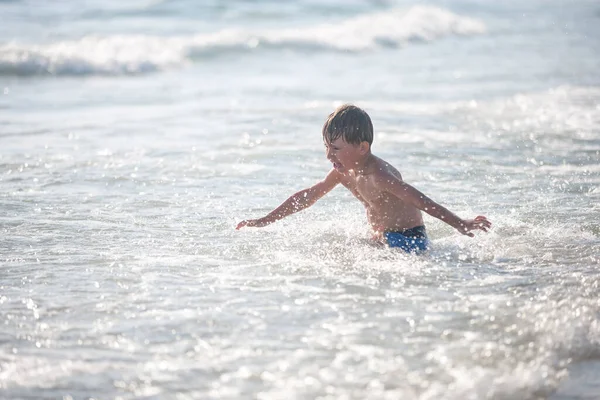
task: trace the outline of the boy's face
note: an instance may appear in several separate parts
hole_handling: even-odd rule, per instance
[[[329,161],[332,162],[334,168],[343,173],[355,168],[357,162],[363,155],[360,144],[350,144],[344,141],[343,137],[339,137],[335,141],[331,142],[325,141],[326,155]]]

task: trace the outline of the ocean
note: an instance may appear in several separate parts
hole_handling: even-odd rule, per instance
[[[600,400],[600,3],[592,0],[446,0],[430,1],[378,0],[202,1],[180,0],[80,1],[0,0],[0,399],[521,399]],[[321,180],[330,169],[320,131],[326,116],[343,103],[354,103],[370,113],[375,129],[373,153],[393,164],[408,182],[462,217],[488,216],[494,229],[470,239],[426,214],[425,221],[433,245],[425,255],[414,255],[372,245],[363,206],[340,186],[310,208],[264,228],[234,230],[240,220],[263,216],[292,194]]]

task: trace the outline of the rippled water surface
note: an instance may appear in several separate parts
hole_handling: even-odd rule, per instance
[[[277,2],[158,1],[62,3],[51,6],[20,0],[0,3],[0,190],[0,399],[168,398],[349,399],[600,399],[600,75],[600,8],[594,1],[507,1],[494,5],[479,1]],[[404,179],[463,217],[484,214],[494,222],[493,231],[469,239],[429,216],[425,217],[433,247],[426,255],[416,256],[371,246],[364,210],[350,194],[339,187],[311,208],[265,228],[234,231],[237,221],[266,214],[295,192],[322,179],[329,169],[319,130],[327,114],[343,102],[353,102],[369,111],[375,125],[374,153],[398,167]]]

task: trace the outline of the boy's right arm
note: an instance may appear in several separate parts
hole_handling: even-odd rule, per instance
[[[245,226],[252,227],[263,227],[287,216],[302,210],[313,205],[319,199],[334,188],[340,181],[340,173],[333,168],[324,179],[311,187],[300,191],[291,196],[278,207],[267,215],[261,218],[241,221],[235,229],[239,229]]]

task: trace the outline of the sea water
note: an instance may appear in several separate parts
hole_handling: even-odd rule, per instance
[[[528,399],[600,399],[600,7],[596,1],[527,0],[351,1],[192,1],[188,0],[70,1],[3,0],[0,7],[0,398],[6,399]],[[374,120],[374,153],[398,167],[405,180],[464,218],[485,215],[494,223],[492,231],[467,238],[435,218],[424,216],[433,245],[427,254],[418,256],[372,246],[363,208],[347,191],[338,187],[311,208],[262,229],[234,229],[239,220],[263,216],[295,192],[321,180],[331,167],[325,156],[320,130],[325,117],[338,105],[348,102],[364,107]]]

